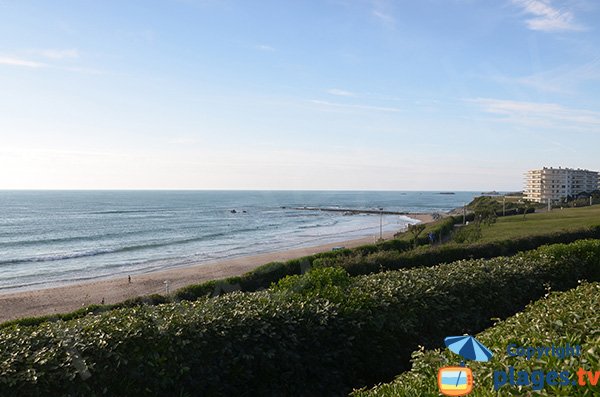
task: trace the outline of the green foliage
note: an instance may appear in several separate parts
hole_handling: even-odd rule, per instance
[[[66,321],[78,318],[92,314],[97,314],[120,308],[132,307],[144,305],[156,305],[166,303],[171,301],[170,297],[166,297],[159,294],[154,294],[146,296],[132,298],[117,304],[99,305],[90,305],[69,313],[61,314],[55,314],[44,316],[23,318],[10,321],[0,324],[0,329],[3,328],[15,325],[24,326],[36,326],[42,323],[50,321]]]
[[[417,249],[405,252],[389,251],[383,251],[367,255],[348,256],[342,259],[330,260],[323,259],[314,262],[316,266],[341,266],[351,275],[369,274],[389,270],[437,265],[437,264],[472,258],[490,258],[501,256],[513,255],[519,252],[534,249],[545,244],[568,243],[587,238],[600,238],[600,226],[582,230],[536,235],[502,241],[493,241],[484,243],[464,244],[448,244],[430,247],[421,247]]]
[[[488,196],[478,196],[473,199],[466,207],[472,210],[475,210],[482,207],[493,207],[496,209],[502,209],[502,203],[496,197]]]
[[[496,217],[516,215],[535,212],[535,207],[530,203],[521,201],[517,202],[510,199],[505,199],[504,204],[501,197],[481,196],[473,199],[473,201],[466,206],[475,214],[474,218],[476,219],[478,215],[484,214],[483,219],[488,218],[493,223]]]
[[[557,290],[572,288],[578,281],[600,276],[600,241],[581,241],[573,244],[549,246],[508,258],[463,261],[433,267],[380,273],[351,279],[339,269],[319,269],[297,278],[289,278],[273,289],[251,293],[234,292],[211,299],[149,306],[134,306],[63,322],[44,323],[36,327],[14,326],[0,330],[0,396],[84,395],[88,396],[165,395],[342,395],[351,389],[380,381],[408,368],[409,355],[420,345],[435,347],[446,334],[475,333],[491,324],[489,318],[508,316],[523,308],[527,303],[544,295],[548,287]],[[339,290],[345,291],[349,299],[338,299]]]
[[[475,198],[469,205],[469,208],[473,211],[475,224],[475,228],[479,228],[481,224],[488,225],[495,223],[497,217],[497,213],[502,211],[502,205],[496,198],[485,196]]]
[[[352,284],[352,280],[350,276],[343,268],[335,267],[326,267],[322,268],[315,268],[303,275],[288,276],[280,280],[277,284],[273,285],[272,289],[277,292],[282,292],[296,294],[301,297],[308,298],[323,297],[332,301],[339,302],[346,298],[346,294],[348,287]]]
[[[462,226],[456,230],[452,237],[452,241],[459,244],[466,243],[473,243],[477,241],[481,238],[481,228],[472,226]]]
[[[514,366],[516,371],[522,370],[531,371],[567,370],[571,372],[570,381],[577,380],[576,371],[580,366],[593,371],[600,369],[600,319],[600,283],[585,284],[566,292],[554,293],[530,305],[523,311],[487,329],[475,337],[493,351],[494,355],[489,363],[470,362],[469,366],[474,371],[475,387],[472,396],[533,395],[531,387],[518,388],[514,386],[506,385],[494,392],[492,373],[497,370],[507,371],[509,366]],[[429,396],[438,396],[437,380],[437,372],[442,366],[456,365],[459,360],[458,356],[446,349],[426,350],[421,348],[413,353],[413,365],[411,371],[403,373],[393,382],[381,385],[371,390],[356,391],[353,396],[357,397],[392,396],[396,397]],[[545,356],[535,360],[528,361],[522,358],[511,358],[506,355],[506,347],[513,343],[519,346],[565,346],[566,344],[582,346],[582,357],[574,357],[563,359]],[[572,386],[546,386],[534,395],[543,396],[593,396],[598,395],[598,388],[590,385],[586,387]]]
[[[315,262],[320,260],[343,261],[346,257],[354,255],[366,255],[377,252],[391,250],[410,250],[410,243],[399,240],[391,240],[376,244],[370,244],[350,249],[345,249],[320,253],[283,262],[274,262],[263,265],[241,276],[217,281],[209,281],[201,284],[185,287],[175,292],[175,300],[193,300],[201,297],[218,295],[236,290],[251,292],[268,288],[271,284],[288,276],[303,274],[314,266]]]
[[[432,234],[436,237],[436,241],[439,241],[449,236],[453,229],[455,224],[462,223],[462,216],[448,216],[431,223],[424,224],[425,227],[422,233],[420,233],[416,240],[417,245],[426,245],[431,243],[427,235]],[[400,249],[401,252],[414,247],[414,241],[413,234],[408,231],[397,233],[395,236],[397,241],[401,241],[409,245],[404,249]],[[468,215],[466,220],[471,220],[473,215]]]
[[[410,224],[408,227],[408,232],[412,234],[413,238],[412,237],[414,247],[416,248],[418,243],[418,238],[420,234],[424,231],[426,226],[423,224]]]

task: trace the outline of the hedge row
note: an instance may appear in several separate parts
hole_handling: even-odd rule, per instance
[[[343,395],[353,388],[380,382],[407,368],[411,352],[419,345],[435,347],[445,335],[477,332],[490,324],[490,318],[508,316],[522,309],[527,303],[544,295],[548,287],[558,290],[572,288],[581,279],[600,279],[600,241],[581,241],[573,244],[549,246],[508,258],[461,261],[447,265],[382,273],[351,278],[340,268],[315,269],[306,275],[286,278],[275,288],[254,293],[233,292],[213,299],[128,308],[64,322],[45,323],[35,328],[14,326],[0,330],[0,396],[97,395],[125,396],[130,395],[290,395],[294,396]]]
[[[382,251],[366,255],[357,255],[340,258],[320,258],[314,261],[313,265],[318,267],[339,266],[343,267],[352,275],[370,274],[382,271],[436,265],[442,263],[447,263],[463,259],[491,258],[499,256],[510,256],[519,252],[531,250],[546,244],[569,243],[582,239],[595,238],[600,238],[600,225],[591,228],[528,236],[514,239],[470,244],[457,244],[451,243],[443,245],[421,248],[405,252],[389,251]]]
[[[97,314],[121,308],[128,308],[143,305],[155,305],[167,303],[172,301],[170,297],[158,294],[150,295],[132,298],[116,304],[107,304],[103,305],[93,304],[68,313],[59,313],[41,316],[21,318],[4,322],[0,324],[0,329],[17,325],[20,326],[37,326],[45,322],[54,321],[67,321],[79,318],[90,314]]]
[[[194,300],[200,297],[218,295],[236,290],[251,292],[267,288],[273,283],[289,275],[295,275],[304,273],[316,263],[328,263],[340,265],[353,258],[362,258],[379,253],[392,253],[396,254],[413,249],[413,242],[408,240],[394,239],[375,244],[370,244],[350,249],[345,249],[320,253],[284,262],[274,262],[263,265],[254,270],[243,275],[220,280],[215,280],[182,288],[174,293],[177,300]],[[432,227],[431,232],[437,235],[449,235],[454,225],[463,219],[458,217],[447,217],[435,223]],[[422,236],[417,239],[419,245],[429,244],[428,236]]]
[[[600,238],[600,225],[590,228],[535,235],[507,240],[464,245],[452,244],[422,247],[415,250],[410,250],[410,242],[394,239],[378,245],[371,245],[349,250],[327,252],[284,262],[269,263],[241,276],[211,281],[182,288],[175,293],[175,297],[180,300],[193,300],[199,297],[218,295],[236,290],[249,292],[267,288],[271,284],[288,275],[302,274],[312,267],[342,266],[352,275],[369,274],[387,270],[435,265],[463,259],[486,258],[513,255],[519,252],[534,249],[545,244],[570,243],[580,239]],[[437,231],[448,235],[457,219],[449,217],[439,224]]]
[[[571,385],[573,381],[578,382],[577,370],[580,366],[587,370],[598,371],[600,366],[600,283],[585,284],[566,292],[554,293],[528,306],[527,309],[477,335],[477,339],[491,349],[494,354],[491,361],[485,363],[469,362],[468,366],[473,370],[475,381],[474,391],[470,396],[531,395],[536,388],[535,395],[544,396],[566,395],[571,396],[590,396],[598,394],[598,386],[587,385],[583,387]],[[413,353],[413,367],[411,371],[403,373],[393,382],[381,385],[371,390],[361,390],[353,393],[353,397],[387,397],[440,396],[437,384],[437,373],[440,368],[446,366],[456,366],[461,358],[447,350],[428,350],[420,349]],[[507,356],[506,349],[509,344],[520,346],[565,346],[567,343],[572,346],[580,344],[582,353],[580,357],[563,359],[545,356],[528,361],[522,357],[514,358]],[[509,372],[509,366],[513,366],[516,372],[524,370],[531,375],[535,371],[570,371],[569,384],[551,385],[537,376],[532,380],[530,385],[519,387],[509,383],[501,385],[501,375],[497,375],[497,391],[494,386],[494,371]]]

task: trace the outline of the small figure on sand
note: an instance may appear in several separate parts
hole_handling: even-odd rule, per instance
[[[131,283],[131,277],[132,276],[128,275],[128,283]]]
[[[105,304],[105,300],[103,297],[101,303],[103,305]]]

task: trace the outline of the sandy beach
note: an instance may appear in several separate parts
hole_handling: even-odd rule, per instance
[[[334,247],[342,246],[348,248],[373,243],[377,237],[365,237],[365,238],[287,250],[204,263],[161,271],[131,275],[131,282],[125,277],[103,279],[51,288],[19,292],[0,293],[0,322],[19,318],[69,312],[91,304],[100,304],[103,300],[107,304],[117,303],[135,297],[165,292],[165,280],[169,283],[170,292],[188,285],[243,274],[263,264],[275,261],[283,261],[330,250]],[[430,214],[411,214],[410,217],[426,223],[434,220]],[[394,232],[384,234],[385,239],[392,239]]]

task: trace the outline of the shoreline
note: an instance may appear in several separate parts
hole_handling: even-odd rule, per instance
[[[0,291],[0,323],[20,318],[67,313],[92,304],[114,304],[128,299],[157,293],[161,294],[165,293],[165,281],[168,281],[171,292],[183,287],[212,280],[241,275],[269,262],[284,261],[330,250],[339,246],[350,248],[373,243],[376,239],[372,236],[362,238],[291,249],[282,250],[221,260],[216,260],[169,269],[131,275],[131,284],[126,276],[105,278],[46,288],[4,293]],[[405,216],[427,223],[433,222],[432,214],[411,214]],[[384,233],[384,240],[391,239],[397,231]]]

